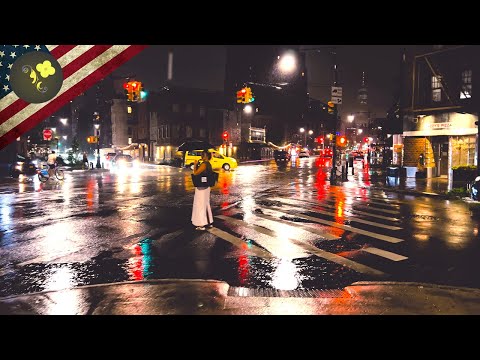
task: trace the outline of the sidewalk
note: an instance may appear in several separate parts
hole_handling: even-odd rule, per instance
[[[0,298],[0,314],[32,314],[129,315],[283,315],[291,314],[304,315],[395,315],[416,314],[420,315],[441,314],[480,314],[480,289],[461,288],[417,283],[375,282],[359,282],[345,288],[319,291],[308,290],[288,291],[270,291],[275,296],[241,296],[250,294],[253,289],[231,288],[226,282],[211,280],[180,280],[156,280],[119,283],[78,287],[71,289]]]
[[[406,178],[383,177],[375,181],[371,178],[371,186],[377,189],[415,195],[439,197],[444,197],[449,190],[448,178],[440,178],[440,177],[424,179]],[[349,181],[356,181],[353,176],[349,176]],[[458,185],[459,188],[462,185]]]

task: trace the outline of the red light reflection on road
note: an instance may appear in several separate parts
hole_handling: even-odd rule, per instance
[[[239,283],[242,285],[246,284],[248,279],[249,269],[249,261],[248,256],[244,255],[240,255],[239,258],[238,269]]]
[[[94,203],[94,191],[96,183],[97,182],[93,179],[89,179],[89,180],[87,183],[87,192],[86,197],[87,207],[89,208],[93,207]]]

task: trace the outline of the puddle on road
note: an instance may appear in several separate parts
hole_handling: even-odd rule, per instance
[[[356,281],[363,280],[362,275],[351,270],[317,257],[310,257],[291,260],[281,259],[265,259],[253,256],[242,255],[237,257],[224,258],[216,255],[209,258],[196,258],[180,253],[173,257],[155,255],[151,239],[146,238],[131,247],[131,257],[127,259],[115,258],[115,253],[124,251],[120,247],[114,251],[103,251],[90,261],[80,263],[28,264],[0,275],[0,297],[43,291],[67,289],[78,286],[150,279],[182,278],[187,279],[213,279],[225,281],[231,285],[252,288],[268,288],[282,290],[309,289],[325,289],[342,288]]]

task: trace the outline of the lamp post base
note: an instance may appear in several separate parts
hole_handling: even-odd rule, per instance
[[[100,158],[98,155],[97,158],[96,168],[99,169],[101,168]]]

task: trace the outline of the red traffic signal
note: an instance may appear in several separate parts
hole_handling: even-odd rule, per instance
[[[222,135],[222,138],[226,141],[227,141],[229,136],[227,131],[224,131]]]
[[[342,147],[346,146],[347,142],[347,140],[345,136],[337,136],[336,143],[337,146]]]
[[[365,143],[368,143],[369,142],[369,138],[367,137],[365,137],[364,140]]]

